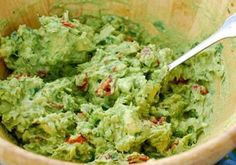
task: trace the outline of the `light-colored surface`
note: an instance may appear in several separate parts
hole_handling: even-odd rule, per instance
[[[53,0],[0,0],[0,20],[3,20],[8,24],[2,28],[2,34],[8,34],[18,27],[19,24],[26,24],[33,27],[38,27],[37,15],[53,13],[60,13],[67,9],[71,10],[72,15],[77,16],[83,13],[91,13],[95,14],[104,13],[109,13],[128,17],[136,21],[143,23],[150,33],[154,34],[158,34],[165,39],[164,45],[173,47],[175,49],[180,49],[187,50],[190,43],[193,43],[196,39],[200,41],[214,32],[230,14],[236,11],[236,2],[233,0],[159,0],[118,0],[114,1],[110,0],[90,0],[91,3],[81,4],[77,3],[84,0],[65,0],[55,4]],[[224,61],[226,69],[226,76],[225,85],[222,85],[221,80],[216,83],[218,89],[215,98],[215,107],[211,117],[211,123],[206,134],[202,136],[197,146],[191,150],[175,156],[155,161],[149,161],[148,164],[213,164],[234,147],[236,147],[236,81],[236,76],[235,72],[236,64],[236,39],[224,41]],[[32,165],[30,164],[44,165],[48,164],[69,165],[70,163],[49,159],[45,157],[36,155],[26,151],[4,140],[4,136],[0,135],[0,159],[4,164],[13,165]],[[156,29],[152,23],[157,21],[161,22],[166,28],[162,33]],[[4,66],[0,64],[1,75],[5,74]],[[63,1],[66,5],[61,5]]]

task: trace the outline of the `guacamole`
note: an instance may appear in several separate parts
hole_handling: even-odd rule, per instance
[[[39,29],[33,29],[24,25],[20,26],[18,30],[0,40],[0,56],[5,62],[11,73],[7,79],[0,81],[0,122],[17,141],[18,145],[29,151],[53,158],[67,161],[100,164],[123,164],[143,162],[168,156],[187,150],[194,145],[207,126],[209,117],[213,110],[214,80],[217,77],[221,78],[224,73],[221,57],[221,45],[212,48],[193,58],[169,73],[167,68],[168,64],[179,56],[169,48],[161,48],[152,36],[149,36],[142,26],[127,19],[116,16],[106,15],[97,17],[86,15],[82,16],[78,19],[70,19],[67,12],[62,17],[54,16],[43,16],[39,18],[41,25]]]

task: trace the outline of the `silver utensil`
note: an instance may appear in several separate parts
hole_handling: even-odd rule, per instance
[[[213,44],[223,39],[227,38],[236,37],[236,13],[234,14],[228,18],[226,20],[220,29],[208,38],[192,49],[168,65],[168,70],[170,71],[190,58],[207,48]]]

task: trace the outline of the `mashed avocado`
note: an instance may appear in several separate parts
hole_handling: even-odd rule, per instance
[[[221,45],[208,50],[193,58],[170,73],[167,72],[167,65],[179,56],[169,48],[160,48],[144,30],[139,24],[134,23],[127,19],[109,15],[100,17],[88,16],[82,16],[78,19],[69,19],[67,13],[61,18],[55,16],[39,18],[41,25],[40,29],[34,29],[21,25],[17,31],[6,37],[1,37],[0,44],[0,57],[4,58],[6,65],[13,73],[5,80],[0,81],[0,121],[24,149],[53,158],[75,162],[90,162],[98,164],[110,163],[115,164],[137,163],[172,155],[186,150],[195,144],[207,125],[209,116],[212,111],[212,96],[214,92],[214,77],[222,77],[224,72],[221,62]]]

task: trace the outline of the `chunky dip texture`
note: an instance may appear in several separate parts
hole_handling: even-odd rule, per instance
[[[61,18],[56,16],[44,16],[39,18],[42,27],[35,29],[21,25],[17,31],[6,37],[1,37],[0,44],[0,57],[4,58],[6,65],[12,72],[7,79],[0,81],[0,120],[9,133],[15,138],[20,146],[29,151],[50,157],[67,161],[102,164],[106,163],[115,164],[137,163],[172,155],[186,150],[195,144],[207,125],[209,117],[213,110],[214,78],[223,76],[223,68],[221,62],[221,45],[212,48],[195,57],[171,72],[167,73],[167,65],[179,56],[169,48],[160,48],[157,43],[148,36],[141,26],[125,18],[108,15],[98,17],[92,16],[82,16],[78,19],[69,19],[67,12]]]

